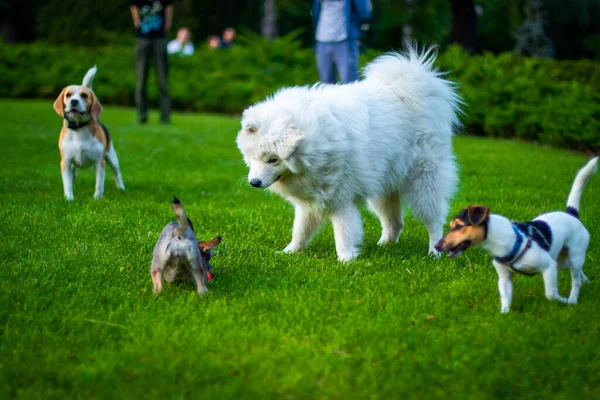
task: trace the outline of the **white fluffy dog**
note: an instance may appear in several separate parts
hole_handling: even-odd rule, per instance
[[[268,188],[289,200],[295,207],[295,218],[291,243],[283,251],[295,252],[305,248],[311,237],[328,216],[332,220],[338,259],[346,262],[358,256],[363,234],[362,221],[358,206],[365,200],[381,220],[382,232],[379,244],[397,241],[403,227],[403,208],[408,205],[414,214],[424,222],[429,232],[429,252],[438,255],[434,247],[442,237],[449,202],[458,181],[452,148],[453,131],[458,123],[457,115],[461,101],[451,82],[442,79],[442,74],[433,67],[435,57],[430,50],[420,54],[414,49],[407,54],[392,53],[379,57],[365,67],[363,80],[348,85],[321,85],[287,88],[244,111],[237,143],[250,170],[247,178],[253,187]]]

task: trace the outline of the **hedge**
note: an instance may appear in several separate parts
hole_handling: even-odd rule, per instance
[[[466,133],[499,137],[514,137],[581,150],[600,151],[600,64],[590,61],[561,61],[532,59],[503,54],[496,56],[489,54],[471,56],[458,47],[450,47],[439,55],[437,63],[441,70],[449,71],[447,78],[457,82],[465,103],[462,119]],[[303,47],[293,34],[269,42],[256,35],[248,36],[230,50],[215,50],[199,48],[194,56],[188,58],[174,57],[170,58],[169,83],[174,109],[236,113],[282,86],[311,84],[317,80],[314,52]],[[103,103],[130,106],[134,104],[135,79],[133,65],[133,48],[117,46],[91,48],[43,45],[38,43],[27,45],[0,45],[0,97],[53,99],[65,85],[79,82],[88,68],[97,63],[99,70],[94,86]],[[149,83],[150,97],[158,97],[152,72]],[[361,56],[362,65],[377,54],[370,53]]]

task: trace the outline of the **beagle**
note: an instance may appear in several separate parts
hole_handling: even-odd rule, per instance
[[[58,143],[61,159],[60,163],[65,197],[69,201],[74,199],[73,188],[74,179],[76,174],[75,168],[87,168],[95,165],[96,171],[96,184],[94,198],[99,200],[104,194],[105,166],[106,159],[115,174],[116,186],[120,189],[125,190],[119,167],[119,162],[107,128],[98,121],[103,109],[92,89],[92,83],[98,68],[94,66],[86,74],[81,85],[72,85],[65,87],[54,102],[54,109],[64,120]]]
[[[457,257],[470,247],[478,245],[492,254],[494,266],[499,278],[498,285],[501,301],[501,313],[509,313],[512,296],[512,278],[515,273],[531,276],[542,273],[547,299],[561,303],[576,304],[582,282],[590,283],[582,270],[590,238],[589,233],[579,219],[580,198],[587,183],[597,169],[598,157],[594,157],[577,174],[567,201],[567,207],[564,212],[558,211],[540,215],[535,220],[523,223],[512,222],[500,215],[491,214],[488,207],[470,206],[462,210],[450,223],[450,231],[434,246],[439,252],[447,252],[450,258]],[[567,269],[571,270],[572,286],[568,299],[559,295],[557,281],[557,269]]]

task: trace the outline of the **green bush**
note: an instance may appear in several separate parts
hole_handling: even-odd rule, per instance
[[[470,133],[501,137],[514,137],[582,150],[600,150],[600,64],[589,61],[563,61],[534,59],[514,56],[510,54],[471,56],[458,47],[451,47],[439,56],[438,63],[442,70],[450,71],[449,77],[460,84],[459,89],[465,100],[465,112],[463,122]]]
[[[249,33],[240,40],[240,44],[228,50],[212,50],[205,47],[198,48],[192,57],[171,56],[169,68],[169,85],[174,108],[185,110],[198,110],[231,113],[238,112],[251,103],[260,100],[283,85],[300,85],[314,82],[318,77],[313,51],[301,48],[296,32],[268,43],[258,35]],[[64,46],[53,46],[39,43],[30,45],[0,45],[0,97],[25,98],[55,98],[65,85],[79,83],[89,67],[98,65],[99,70],[94,87],[102,101],[107,104],[134,105],[135,77],[133,47],[111,46],[93,48]],[[148,85],[150,98],[157,98],[157,93],[153,70]]]
[[[437,58],[440,70],[449,71],[448,78],[457,82],[465,103],[462,119],[467,133],[500,137],[514,137],[581,150],[600,150],[600,64],[589,61],[562,61],[533,59],[513,56],[507,53],[496,56],[489,54],[471,56],[460,48],[451,46]],[[171,57],[169,77],[171,98],[176,109],[236,113],[283,86],[311,84],[318,79],[313,51],[302,47],[294,33],[270,42],[249,32],[238,45],[227,51],[200,48],[193,57]],[[65,85],[80,82],[86,70],[96,63],[100,69],[94,87],[105,104],[133,105],[135,85],[133,47],[111,46],[91,48],[41,45],[4,45],[0,46],[0,97],[54,99]],[[151,98],[158,98],[152,72],[149,87]],[[363,64],[378,54],[370,51],[360,59]]]

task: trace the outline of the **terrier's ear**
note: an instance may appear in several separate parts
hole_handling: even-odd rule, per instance
[[[481,225],[489,220],[489,215],[490,211],[488,207],[480,206],[468,206],[467,213],[468,219],[471,225]]]
[[[57,114],[64,118],[64,104],[63,100],[65,92],[68,88],[64,88],[60,93],[56,99],[53,105],[53,107]]]
[[[281,159],[285,160],[289,158],[296,150],[298,146],[304,138],[304,133],[295,127],[291,127],[286,129],[283,133],[276,137],[274,143],[277,153]]]
[[[215,237],[215,238],[207,242],[198,242],[198,245],[201,251],[205,253],[209,252],[215,247],[221,243],[221,237]]]
[[[100,116],[103,111],[103,108],[101,104],[95,94],[92,91],[91,95],[92,99],[91,109],[91,113],[93,120],[98,121],[98,120]]]

